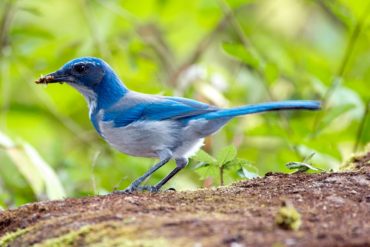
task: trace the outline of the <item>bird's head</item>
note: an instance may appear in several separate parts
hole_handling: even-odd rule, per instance
[[[68,62],[55,72],[51,73],[36,80],[36,84],[66,83],[77,89],[79,91],[89,100],[98,96],[104,96],[111,97],[117,94],[121,94],[125,89],[117,76],[108,64],[101,59],[92,57],[83,57],[72,60]]]
[[[83,57],[72,60],[68,62],[61,68],[55,72],[42,77],[35,82],[41,84],[45,84],[54,83],[58,82],[61,83],[65,82],[72,85],[72,86],[76,85],[80,87],[85,87],[88,89],[93,89],[99,84],[100,84],[106,73],[110,73],[112,70],[107,63],[102,60],[98,58],[87,57]]]

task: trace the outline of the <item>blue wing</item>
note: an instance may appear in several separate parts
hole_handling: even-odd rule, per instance
[[[147,95],[135,93],[131,93],[129,96],[125,96],[117,107],[114,107],[105,111],[104,114],[103,121],[113,121],[115,127],[122,127],[136,121],[153,120],[159,121],[164,120],[178,120],[185,123],[190,120],[195,119],[204,119],[209,120],[222,119],[221,122],[224,122],[236,116],[261,112],[280,110],[303,109],[312,110],[316,110],[320,109],[320,102],[299,100],[274,102],[270,102],[253,105],[248,105],[227,109],[222,109],[190,99],[175,97],[166,97]]]
[[[193,100],[184,98],[174,97],[159,97],[152,101],[148,100],[140,102],[139,100],[134,106],[127,107],[115,108],[114,110],[106,111],[103,118],[103,121],[113,121],[115,127],[122,127],[136,121],[151,120],[156,120],[158,121],[171,119],[176,120],[188,119],[192,117],[219,110],[219,108]]]

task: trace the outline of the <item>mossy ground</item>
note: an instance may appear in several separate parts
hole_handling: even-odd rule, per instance
[[[182,192],[138,193],[127,195],[114,194],[56,201],[40,202],[26,205],[17,209],[0,212],[0,243],[4,246],[169,246],[207,246],[230,246],[234,243],[253,246],[370,246],[370,152],[354,160],[357,171],[338,173],[306,174],[270,174],[263,178],[240,182],[231,186]],[[289,202],[299,213],[301,224],[297,230],[287,230],[276,223],[276,217],[283,202]]]

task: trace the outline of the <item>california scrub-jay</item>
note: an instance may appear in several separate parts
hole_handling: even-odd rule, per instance
[[[243,106],[227,109],[223,109],[210,105],[186,98],[161,96],[144,94],[132,91],[126,88],[114,71],[107,63],[100,59],[91,57],[81,57],[73,60],[65,64],[62,68],[55,72],[42,77],[35,82],[43,85],[57,82],[61,83],[65,82],[76,89],[84,96],[88,103],[90,120],[97,131],[110,145],[122,152],[133,156],[148,157],[158,157],[160,161],[148,170],[145,174],[134,181],[122,192],[131,192],[139,190],[157,191],[176,174],[187,165],[189,157],[195,154],[202,145],[205,137],[214,133],[234,117],[249,114],[268,111],[299,109],[316,110],[320,108],[320,103],[316,101],[304,101],[296,100],[290,101],[272,102]],[[154,186],[139,186],[142,182],[171,159],[176,160],[176,168]]]

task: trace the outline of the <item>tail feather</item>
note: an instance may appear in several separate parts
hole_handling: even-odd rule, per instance
[[[259,104],[251,105],[247,105],[239,107],[227,109],[223,109],[218,111],[207,113],[203,115],[199,116],[199,117],[211,120],[211,119],[226,118],[231,118],[236,116],[264,112],[268,111],[289,110],[297,109],[312,110],[316,110],[320,109],[321,105],[319,101],[292,100],[290,101],[268,102]]]

